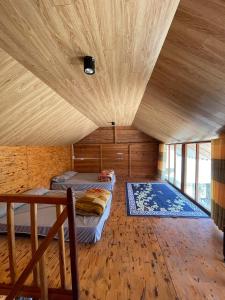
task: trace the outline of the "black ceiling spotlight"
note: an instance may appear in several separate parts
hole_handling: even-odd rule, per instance
[[[84,59],[84,71],[87,75],[91,75],[95,74],[95,59],[93,57],[89,56],[85,56]]]
[[[116,126],[116,124],[113,120],[112,122],[107,122],[113,126]]]

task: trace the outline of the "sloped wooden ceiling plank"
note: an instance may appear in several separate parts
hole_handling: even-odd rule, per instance
[[[108,126],[108,122],[115,121],[117,125],[130,125],[134,118],[169,28],[180,0],[99,0],[84,0],[80,1],[60,0],[45,0],[39,1],[29,0],[17,1],[19,0],[6,1],[2,0],[0,4],[0,46],[53,89],[77,109],[100,126]],[[96,74],[92,76],[84,75],[82,60],[83,55],[93,55],[96,59]]]
[[[164,141],[168,142],[202,140],[209,139],[217,136],[217,133],[225,126],[225,17],[225,2],[216,0],[181,0],[180,4],[163,48],[151,78],[149,82],[142,102],[135,118],[134,125],[145,132],[152,135],[153,130],[155,138],[162,138],[164,135]]]
[[[98,127],[83,115],[30,72],[1,49],[0,50],[0,145],[56,145],[71,144],[81,139],[96,129]]]

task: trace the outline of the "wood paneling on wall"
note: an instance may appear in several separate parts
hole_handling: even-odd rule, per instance
[[[135,128],[131,126],[118,126],[120,127],[116,127],[117,144],[118,143],[145,143],[158,141],[150,136]],[[90,134],[78,142],[80,144],[105,144],[114,143],[113,131],[113,127],[101,127],[94,131]]]
[[[0,146],[0,193],[17,193],[22,192],[30,188],[41,187],[49,188],[50,178],[71,168],[71,146],[67,146],[55,147],[57,146],[47,147],[21,146],[13,147]]]
[[[159,150],[159,144],[157,143],[150,143],[148,144],[131,144],[130,147],[130,154],[131,152],[130,163],[131,165],[130,176],[137,176],[148,175],[151,177],[153,177],[157,175],[157,165]]]
[[[98,129],[78,143],[74,145],[74,151],[75,159],[74,166],[76,171],[81,172],[99,172],[103,169],[114,169],[119,176],[146,176],[155,177],[157,174],[157,166],[159,146],[159,142],[153,138],[132,127],[120,127],[116,128],[117,143],[113,143],[113,127],[105,127]]]
[[[118,175],[124,176],[128,176],[129,175],[128,162],[128,145],[126,144],[111,144],[105,145],[107,144],[103,145],[102,146],[102,169],[114,169]]]
[[[75,163],[75,170],[79,172],[91,172],[99,172],[101,168],[100,167],[100,146],[98,145],[81,145],[78,144],[74,145],[74,154],[76,158]]]

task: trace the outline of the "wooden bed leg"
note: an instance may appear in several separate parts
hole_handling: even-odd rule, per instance
[[[72,189],[68,187],[67,192],[67,203],[68,217],[69,237],[70,256],[71,270],[72,284],[72,288],[73,300],[78,300],[79,298],[79,278],[78,274],[77,255],[77,243],[76,234],[75,213],[75,207],[73,199]]]

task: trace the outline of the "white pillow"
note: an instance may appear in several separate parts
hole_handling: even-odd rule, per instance
[[[72,171],[68,171],[64,173],[63,176],[68,176],[72,177],[76,175],[78,172]]]
[[[71,177],[68,176],[60,175],[61,176],[56,176],[52,178],[52,182],[57,182],[55,183],[62,182],[63,182]]]

